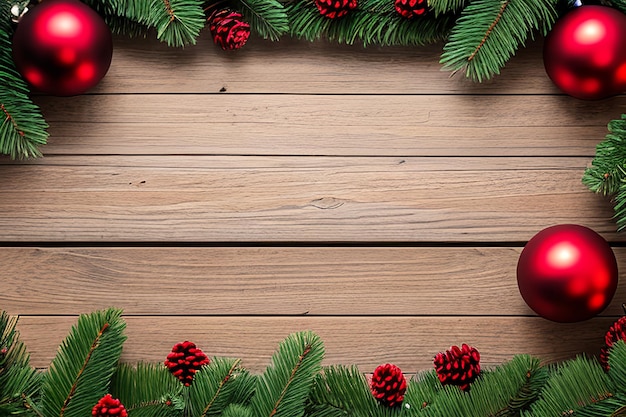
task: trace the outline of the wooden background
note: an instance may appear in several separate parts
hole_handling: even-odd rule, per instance
[[[50,125],[51,137],[43,159],[17,163],[0,157],[0,307],[20,317],[19,328],[37,366],[47,366],[78,314],[112,306],[124,308],[129,337],[122,357],[127,361],[161,361],[175,342],[193,339],[207,354],[240,357],[252,371],[262,371],[280,340],[296,330],[311,329],[323,336],[327,351],[325,363],[356,363],[365,373],[382,363],[393,362],[409,373],[432,367],[432,356],[454,344],[469,343],[481,350],[483,366],[496,365],[518,353],[532,353],[547,361],[561,360],[582,352],[597,353],[609,324],[620,314],[626,288],[620,285],[613,303],[600,317],[579,324],[555,324],[535,316],[519,296],[514,269],[525,242],[545,226],[575,222],[593,228],[613,244],[622,271],[626,265],[625,236],[615,233],[610,204],[581,185],[581,176],[606,132],[606,124],[624,111],[625,96],[597,102],[583,102],[559,94],[543,72],[540,40],[520,52],[497,79],[479,86],[439,70],[440,45],[421,48],[366,48],[284,40],[274,44],[253,38],[239,53],[222,53],[204,34],[198,46],[172,50],[154,40],[116,39],[113,64],[105,80],[89,94],[71,98],[35,97]]]

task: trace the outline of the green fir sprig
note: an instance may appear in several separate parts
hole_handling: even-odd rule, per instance
[[[474,0],[464,9],[451,32],[442,54],[441,62],[445,68],[454,72],[465,71],[466,76],[477,82],[486,80],[499,73],[505,64],[536,30],[545,35],[549,30],[556,19],[555,0]]]
[[[590,190],[603,196],[613,198],[615,203],[614,208],[615,216],[619,232],[626,227],[626,113],[620,119],[612,120],[608,125],[608,133],[603,141],[596,146],[596,153],[590,167],[585,170],[582,181]]]
[[[272,357],[272,361],[263,374],[258,377],[255,394],[251,402],[254,417],[299,417],[304,415],[304,407],[308,399],[315,379],[321,369],[321,364],[324,354],[324,348],[322,340],[312,332],[299,332],[291,335],[284,340]]]
[[[539,359],[526,355],[518,355],[498,367],[483,371],[466,392],[453,385],[442,386],[434,370],[418,373],[409,381],[403,402],[391,408],[377,401],[371,393],[368,381],[363,371],[352,365],[321,366],[324,350],[321,338],[309,331],[294,333],[281,343],[272,358],[271,364],[261,376],[251,375],[237,359],[215,357],[197,372],[190,386],[185,386],[161,363],[118,364],[125,326],[120,310],[111,309],[80,316],[77,324],[63,342],[57,355],[43,377],[29,365],[26,351],[15,330],[17,319],[0,312],[0,417],[72,417],[89,415],[91,409],[106,392],[119,398],[131,417],[394,417],[539,417],[566,416],[603,417],[626,415],[626,343],[618,340],[609,350],[609,372],[605,372],[595,358],[580,357],[553,365],[542,365]]]
[[[256,380],[248,371],[243,368],[239,359],[213,357],[211,362],[195,374],[194,380],[189,389],[189,410],[188,415],[192,417],[219,417],[229,405],[236,404],[247,407],[254,392]]]
[[[125,338],[124,332],[125,323],[121,318],[121,310],[111,309],[80,316],[77,323],[60,346],[56,355],[44,376],[41,389],[41,417],[83,417],[90,414],[93,407],[109,390],[110,381],[117,367]]]
[[[130,417],[183,417],[184,401],[182,397],[183,386],[169,371],[162,363],[155,364],[140,362],[135,366],[128,364],[120,364],[112,379],[110,391],[114,398],[118,398],[125,407]]]
[[[11,24],[11,3],[7,1],[0,1],[0,86],[0,138],[0,153],[8,155],[13,159],[22,159],[42,156],[39,147],[46,144],[48,136],[47,125],[39,108],[30,100],[30,91],[27,85],[18,72],[13,61],[11,50],[11,41],[13,34],[13,28]]]
[[[31,367],[25,345],[19,339],[19,335],[16,329],[18,319],[9,315],[5,312],[0,312],[0,416],[27,417],[37,417],[36,404],[38,398],[41,374]]]

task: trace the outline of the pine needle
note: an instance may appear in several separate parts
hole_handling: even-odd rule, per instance
[[[265,39],[276,41],[289,30],[289,19],[283,4],[276,0],[237,0],[236,4],[236,8],[241,11],[244,17],[256,34]]]
[[[321,363],[324,353],[323,344],[320,337],[311,332],[299,332],[291,335],[284,340],[272,357],[272,363],[257,380],[256,393],[251,402],[251,407],[255,417],[301,417],[304,413],[304,405],[309,396],[315,378],[321,369]]]
[[[72,327],[70,333],[64,340],[43,379],[41,410],[44,417],[83,417],[90,414],[93,407],[108,391],[111,378],[116,369],[125,339],[123,332],[126,326],[121,317],[121,310],[110,309],[80,316],[76,325]]]
[[[535,29],[546,35],[556,17],[554,6],[555,0],[474,0],[465,8],[453,29],[445,46],[441,59],[444,68],[456,72],[465,71],[467,77],[475,81],[481,82],[499,73],[509,59],[513,56],[520,45],[522,46]]]
[[[189,398],[190,416],[197,417],[220,416],[229,404],[247,405],[254,393],[256,380],[242,367],[240,359],[232,359],[215,357],[194,376],[194,380],[189,389]]]
[[[604,196],[612,196],[617,194],[626,175],[624,168],[626,167],[626,114],[622,114],[621,119],[613,120],[608,124],[608,133],[603,141],[596,146],[596,153],[594,158],[590,167],[586,169],[582,181],[591,191],[598,193]]]
[[[47,130],[48,126],[44,119],[38,106],[33,103],[29,96],[30,92],[28,87],[15,68],[11,52],[11,42],[12,34],[10,8],[12,2],[0,1],[0,84],[2,88],[0,92],[0,153],[8,155],[13,159],[22,159],[42,156],[39,147],[46,144],[48,136]]]
[[[549,417],[565,415],[570,415],[585,407],[610,398],[614,396],[615,387],[613,382],[596,360],[589,359],[585,357],[576,357],[578,358],[556,366],[555,370],[548,380],[539,398],[532,406],[529,412],[523,415],[530,417]]]
[[[15,328],[17,324],[17,317],[11,317],[5,312],[0,312],[0,415],[13,416],[35,416],[35,403],[37,398],[42,375],[29,365],[29,356],[24,345],[19,339],[19,335]]]
[[[139,363],[135,366],[121,363],[113,378],[110,391],[114,398],[118,398],[128,411],[130,417],[179,417],[183,415],[184,403],[181,395],[182,385],[169,371],[162,363],[154,364]]]

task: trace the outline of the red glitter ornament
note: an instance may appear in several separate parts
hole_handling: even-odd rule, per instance
[[[601,349],[599,360],[605,371],[608,371],[610,367],[609,364],[609,353],[610,349],[617,341],[622,340],[626,340],[626,315],[617,320],[610,328],[607,332],[605,336],[605,345]]]
[[[626,91],[626,49],[623,44],[626,37],[626,15],[611,7],[595,5],[585,5],[576,8],[557,21],[545,40],[544,49],[544,63],[547,74],[558,88],[570,96],[582,99],[602,99]]]
[[[427,0],[395,0],[394,5],[396,12],[405,18],[409,19],[415,17],[423,16],[427,13],[428,7]]]
[[[331,19],[339,18],[345,16],[350,11],[356,9],[358,5],[357,0],[315,0],[315,4],[319,11],[321,15]]]
[[[227,9],[223,9],[213,14],[210,20],[209,28],[213,38],[214,42],[224,50],[234,50],[239,49],[244,46],[248,39],[250,34],[250,27],[249,23],[245,22],[242,14],[238,12]]]
[[[517,271],[518,287],[523,298],[530,308],[544,318],[558,322],[577,322],[591,318],[605,309],[612,299],[617,287],[618,279],[617,263],[611,247],[601,236],[589,228],[578,225],[566,224],[549,227],[539,232],[527,243],[518,260]]]
[[[118,399],[114,399],[110,394],[107,394],[99,400],[97,404],[93,407],[92,412],[92,417],[128,417],[128,414],[125,408]]]
[[[210,363],[209,358],[192,342],[186,341],[175,345],[174,345],[171,352],[167,357],[164,363],[171,373],[179,379],[185,386],[189,386],[193,381],[194,375],[201,367]]]
[[[434,359],[434,366],[440,381],[444,385],[455,385],[464,391],[468,391],[472,382],[477,378],[480,373],[480,354],[476,349],[464,343],[460,349],[458,346],[453,346],[447,351],[438,353]]]
[[[13,58],[17,69],[27,82],[37,90],[47,94],[66,96],[81,94],[93,87],[104,77],[108,70],[112,59],[112,37],[110,29],[96,12],[78,0],[47,0],[33,8],[20,20],[13,38]]]
[[[377,367],[374,372],[370,384],[370,388],[373,395],[379,402],[389,407],[393,407],[402,403],[407,386],[406,379],[400,369],[396,366],[392,364],[385,364]]]

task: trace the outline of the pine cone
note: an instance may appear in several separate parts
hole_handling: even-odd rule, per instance
[[[109,393],[104,396],[98,402],[92,409],[92,417],[129,417],[125,408],[118,399],[114,399]]]
[[[445,352],[441,352],[436,355],[434,359],[434,365],[440,381],[444,385],[449,384],[458,386],[461,390],[468,391],[472,382],[476,379],[480,372],[480,354],[476,349],[465,344],[460,348],[457,346],[453,346]]]
[[[234,50],[239,49],[245,45],[250,35],[250,27],[249,23],[245,22],[241,13],[227,9],[223,9],[213,14],[209,19],[210,23],[209,28],[214,41],[218,45],[224,50]]]
[[[405,18],[409,19],[418,16],[422,16],[426,14],[428,6],[427,0],[395,0],[394,4],[396,12]]]
[[[609,352],[614,343],[620,340],[626,340],[626,316],[623,316],[614,323],[607,332],[605,336],[605,346],[601,348],[600,357],[600,363],[607,372],[610,368],[608,358],[609,360]]]
[[[377,367],[373,373],[370,385],[371,392],[376,399],[383,404],[389,407],[393,407],[402,403],[407,386],[406,380],[400,368],[392,364],[385,364]]]
[[[321,15],[331,19],[339,18],[347,14],[348,12],[357,8],[357,0],[315,0],[315,4],[317,7]]]
[[[177,343],[172,349],[172,352],[167,357],[164,363],[171,373],[179,379],[185,386],[189,386],[193,381],[194,375],[201,367],[210,363],[209,359],[194,343],[187,341],[181,343]]]

